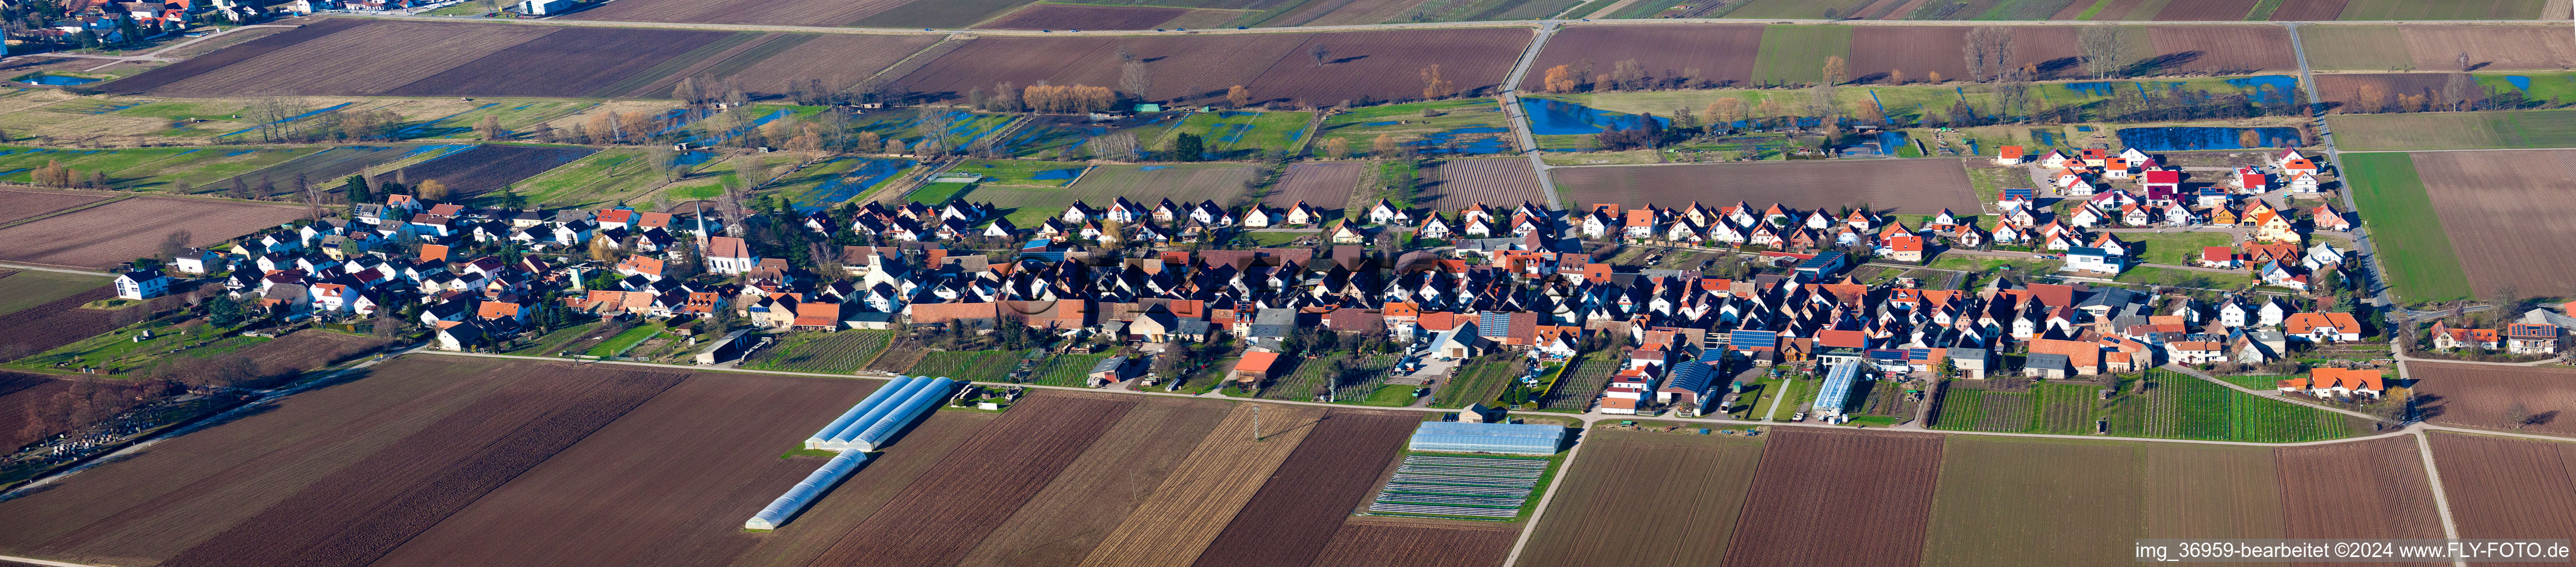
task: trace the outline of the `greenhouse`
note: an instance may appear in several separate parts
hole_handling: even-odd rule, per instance
[[[1421,451],[1547,455],[1556,453],[1564,442],[1567,429],[1557,425],[1451,422],[1424,422],[1418,428],[1409,443],[1410,450]]]

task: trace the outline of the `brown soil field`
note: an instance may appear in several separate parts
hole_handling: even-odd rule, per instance
[[[2164,60],[2143,74],[2157,75],[2191,73],[2234,74],[2296,72],[2299,62],[2290,48],[2287,28],[2268,26],[2239,26],[2156,26],[2148,28],[2148,37],[2155,53],[2149,61]]]
[[[964,557],[960,565],[971,567],[1031,567],[1077,564],[1172,473],[1209,431],[1225,417],[1229,406],[1224,401],[1143,397],[1117,423],[1106,428],[1097,441]]]
[[[99,564],[151,564],[167,559],[324,480],[456,414],[480,405],[498,389],[560,366],[453,357],[412,356],[374,366],[368,376],[284,398],[256,412],[201,431],[169,439],[112,466],[97,467],[63,479],[43,491],[0,503],[0,547],[8,554]]]
[[[1082,567],[1184,567],[1193,563],[1315,427],[1324,410],[1310,406],[1238,403],[1143,503],[1081,561]],[[1255,407],[1259,407],[1259,440],[1254,440]]]
[[[1594,73],[1607,73],[1616,62],[1634,58],[1651,76],[1676,77],[1696,68],[1698,79],[1719,85],[1738,84],[1750,81],[1756,65],[1763,25],[1707,25],[1593,26],[1576,25],[1563,28],[1551,37],[1520,85],[1521,90],[1543,90],[1546,70],[1558,65],[1574,65],[1579,72],[1583,62],[1590,60]],[[1958,61],[1957,47],[1950,48],[1950,59]]]
[[[1755,473],[1751,495],[1744,504],[1723,565],[1749,567],[1794,564],[1857,566],[1915,566],[1921,558],[1943,439],[1937,435],[1884,433],[1800,427],[1774,428]],[[1854,529],[1853,520],[1867,518],[1867,529]]]
[[[304,565],[363,566],[376,560],[504,484],[680,382],[685,375],[593,367],[560,366],[529,372],[532,377],[504,385],[477,405],[449,416],[408,437],[391,440],[383,449],[333,473],[162,563],[167,567]]]
[[[2236,21],[2244,19],[2257,4],[2257,0],[2174,0],[2154,15],[2153,20],[2162,21]]]
[[[689,23],[842,26],[904,4],[909,0],[793,0],[785,2],[747,2],[740,0],[619,0],[564,16],[560,19]]]
[[[0,370],[0,445],[14,449],[56,433],[52,431],[39,432],[26,430],[30,406],[51,403],[52,395],[70,388],[70,382],[42,374],[10,370]]]
[[[1301,201],[1321,210],[1332,211],[1344,209],[1357,187],[1360,177],[1371,165],[1367,162],[1349,161],[1345,162],[1301,162],[1290,165],[1282,179],[1262,201],[1265,206],[1284,210]]]
[[[2409,375],[2419,380],[2413,388],[2427,421],[2447,425],[2507,431],[2506,416],[2515,405],[2521,405],[2537,422],[2523,427],[2527,432],[2562,435],[2576,435],[2576,370],[2530,367],[2408,362]]]
[[[1261,488],[1193,564],[1197,567],[1303,567],[1310,564],[1334,538],[1335,528],[1361,507],[1362,500],[1380,484],[1380,475],[1361,473],[1387,469],[1422,419],[1419,413],[1331,409]]]
[[[392,344],[390,340],[312,329],[307,329],[244,349],[240,354],[258,363],[260,375],[272,381],[300,376],[304,372],[326,366]]]
[[[1276,18],[1263,21],[1262,25],[1266,27],[1356,25],[1376,24],[1399,20],[1411,8],[1423,4],[1427,0],[1340,0],[1323,2],[1307,2],[1295,10]]]
[[[0,229],[0,259],[37,264],[100,269],[155,253],[170,231],[185,229],[196,238],[192,245],[202,246],[223,241],[310,214],[306,208],[234,201],[141,196]],[[134,231],[137,225],[153,227]]]
[[[39,353],[112,330],[117,327],[108,311],[81,308],[87,302],[114,297],[110,287],[98,287],[38,306],[0,316],[0,347],[9,347],[31,353]]]
[[[2142,486],[2140,502],[2143,514],[2141,538],[2281,538],[2283,528],[2275,451],[2269,447],[2166,443],[2141,443],[2136,445]]]
[[[2342,11],[2347,0],[2284,0],[2269,19],[2276,21],[2334,21]]]
[[[11,223],[74,207],[102,201],[108,197],[96,195],[12,189],[14,190],[0,190],[0,224]]]
[[[2285,538],[2443,538],[2444,533],[2415,437],[2403,435],[2371,440],[2276,449]],[[2322,483],[2331,483],[2333,490],[2318,489]],[[2390,565],[2385,563],[2357,563],[2353,565]]]
[[[2498,297],[2508,285],[2523,297],[2576,297],[2576,262],[2562,261],[2550,247],[2534,247],[2531,242],[2576,242],[2576,194],[2565,189],[2576,184],[2576,149],[2514,151],[2422,152],[2411,154],[2420,178],[2476,292],[2482,297]]]
[[[2561,539],[2576,538],[2576,443],[2557,442],[2431,431],[2429,440],[2460,538],[2481,539],[2530,538]]]
[[[2469,55],[2472,68],[2483,71],[2523,69],[2563,69],[2576,59],[2576,37],[2569,37],[2566,25],[2530,26],[2490,25],[2411,25],[2399,27],[2399,33],[2417,69],[2449,71],[2457,68],[2457,55],[2464,52]]]
[[[1418,73],[1432,64],[1442,65],[1444,78],[1470,97],[1497,85],[1531,35],[1523,28],[1404,30],[1300,34],[1236,34],[1212,36],[1074,37],[1059,38],[991,37],[977,39],[902,77],[897,86],[933,100],[961,98],[970,88],[990,89],[1002,81],[1025,87],[1044,80],[1059,85],[1119,86],[1120,70],[1114,54],[1124,46],[1148,64],[1154,84],[1145,99],[1199,103],[1219,100],[1230,86],[1245,85],[1259,102],[1279,101],[1304,105],[1328,105],[1356,99],[1397,100],[1421,98],[1423,85]],[[1319,67],[1309,56],[1313,44],[1327,48],[1327,63]]]
[[[532,56],[513,47],[571,28],[545,26],[475,25],[378,20],[358,27],[301,42],[221,69],[152,89],[151,94],[166,96],[314,95],[354,95],[377,94],[450,69],[461,63],[508,50],[515,56]],[[405,45],[405,50],[383,50],[385,45]],[[363,57],[352,57],[353,53],[370,53]]]
[[[1141,6],[1099,6],[1048,4],[1039,3],[1031,5],[1007,16],[975,26],[980,29],[1025,30],[1041,29],[1060,30],[1135,30],[1152,29],[1187,12],[1184,8]]]
[[[1562,484],[1532,534],[1518,565],[1537,567],[1573,567],[1597,564],[1680,567],[1714,564],[1726,554],[1727,534],[1733,532],[1764,444],[1756,438],[1681,435],[1595,429],[1584,433],[1582,454],[1557,481]],[[1635,545],[1641,541],[1669,542],[1669,545]]]
[[[2395,101],[2399,96],[2416,95],[2437,99],[2446,83],[2446,73],[2335,73],[2315,75],[2319,94],[2326,102],[2345,103],[2355,100],[2356,96],[2365,85],[2373,85],[2385,92],[2389,101]]]
[[[882,382],[778,375],[701,373],[687,379],[419,535],[372,565],[376,567],[470,565],[720,565],[760,542],[761,536],[741,531],[740,524],[819,465],[821,458],[780,459],[778,455],[855,403]]]
[[[581,147],[528,146],[487,144],[402,168],[403,176],[415,185],[425,180],[435,179],[446,185],[451,192],[451,199],[462,199],[493,191],[579,159],[598,150]],[[393,172],[376,175],[376,183],[392,182],[396,177]]]
[[[1466,524],[1437,525],[1387,522],[1363,517],[1353,517],[1342,526],[1312,565],[1316,567],[1373,567],[1384,566],[1425,567],[1496,567],[1501,565],[1518,535],[1516,531],[1497,526]]]
[[[641,74],[678,56],[732,35],[725,32],[676,30],[572,27],[561,29],[508,50],[471,60],[402,86],[386,89],[382,94],[401,96],[524,96],[557,97],[610,96],[626,90],[615,86],[621,82],[639,78]],[[581,70],[578,74],[566,74],[566,70]]]
[[[1507,209],[1525,201],[1545,205],[1546,196],[1536,177],[1536,171],[1525,158],[1489,158],[1485,159],[1445,159],[1425,173],[1429,183],[1419,185],[1415,204],[1443,210],[1455,210],[1480,202],[1499,209]]]
[[[112,94],[138,94],[221,69],[301,43],[365,24],[372,20],[350,18],[326,18],[297,22],[303,25],[293,30],[263,37],[200,56],[193,57],[140,74],[101,85],[102,90]]]
[[[1905,214],[1937,214],[1944,206],[1954,211],[1981,211],[1960,161],[1947,159],[1849,160],[1674,165],[1561,167],[1551,170],[1562,199],[1569,208],[1598,203],[1615,203],[1632,208],[1650,204],[1677,208],[1695,201],[1712,206],[1731,205],[1740,199],[1760,208],[1776,202],[1791,208],[1812,209],[1861,204]],[[1856,183],[1852,180],[1874,178],[1901,182]]]
[[[940,465],[948,455],[968,441],[1001,415],[988,412],[937,411],[903,435],[900,441],[814,503],[790,523],[769,534],[754,534],[761,542],[730,563],[709,563],[737,567],[805,567],[901,493],[904,489]],[[808,471],[826,461],[817,457],[800,457]]]
[[[730,76],[756,96],[783,95],[793,81],[823,80],[827,86],[854,84],[941,40],[940,36],[920,35],[887,36],[883,35],[830,34],[811,36],[789,36],[775,41],[790,42],[784,50],[757,60]],[[748,58],[770,50],[764,49],[738,57]]]
[[[954,565],[1076,459],[1135,403],[1131,400],[1108,395],[1040,391],[1026,398],[849,533],[813,563],[818,566]]]

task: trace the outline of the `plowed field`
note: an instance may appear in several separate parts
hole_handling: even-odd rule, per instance
[[[1521,89],[1534,91],[1543,89],[1547,70],[1559,65],[1571,65],[1578,74],[1588,61],[1594,74],[1608,73],[1618,61],[1634,59],[1653,77],[1689,77],[1714,86],[1741,85],[1752,78],[1764,28],[1759,25],[1723,25],[1585,26],[1577,25],[1564,28],[1551,37],[1525,77]],[[1955,46],[1948,51],[1954,63],[1959,59]]]
[[[619,94],[681,70],[689,61],[663,65],[684,54],[711,55],[697,50],[735,34],[712,31],[501,25],[451,22],[326,19],[294,31],[261,38],[103,86],[114,93],[202,97],[277,95],[517,96],[603,96]],[[403,45],[404,49],[386,50],[386,45]]]
[[[757,24],[831,26],[847,25],[869,16],[903,4],[909,0],[795,0],[784,2],[747,2],[740,0],[620,0],[563,16],[562,19],[584,20],[734,24]]]
[[[333,18],[305,24],[293,30],[263,37],[154,69],[138,75],[104,84],[101,88],[111,94],[138,94],[221,69],[308,41],[365,24],[370,20],[348,18]]]
[[[1447,210],[1460,209],[1480,202],[1499,209],[1508,209],[1525,201],[1547,206],[1547,197],[1537,179],[1535,170],[1526,159],[1518,158],[1446,159],[1425,173],[1430,182],[1419,185],[1415,205]]]
[[[2335,20],[2343,10],[2347,0],[2284,0],[2269,19],[2276,21],[2328,21]]]
[[[1025,30],[1036,29],[1071,30],[1133,30],[1152,29],[1185,13],[1188,9],[1150,6],[1088,6],[1053,4],[1033,4],[1028,7],[997,20],[975,26],[984,29]]]
[[[2279,468],[2285,538],[2441,538],[2445,534],[2434,506],[2431,489],[2415,438],[2403,435],[2373,440],[2275,449]],[[2323,478],[2342,479],[2339,490],[2307,490]],[[2353,565],[2392,565],[2384,562]]]
[[[442,23],[381,20],[309,40],[150,91],[155,95],[208,97],[252,95],[353,95],[385,93],[469,61],[510,50],[513,56],[531,55],[513,48],[551,34],[569,32],[571,28],[532,26],[457,25]],[[383,50],[385,45],[405,45],[403,50]],[[350,57],[364,51],[372,56]]]
[[[2529,538],[2564,539],[2576,534],[2576,443],[2557,442],[2432,431],[2429,439],[2460,538],[2478,539]]]
[[[136,258],[153,255],[171,231],[186,230],[193,235],[192,245],[201,246],[223,241],[310,214],[306,208],[243,202],[145,196],[137,197],[0,229],[0,260],[82,268],[105,269]]]
[[[2131,66],[2132,71],[2149,75],[2192,73],[2232,74],[2275,73],[2298,70],[2298,64],[2285,28],[2269,26],[2156,26],[2148,28],[2148,37],[2154,50],[2154,55]]]
[[[2424,152],[2412,154],[2420,177],[2479,297],[2499,297],[2509,285],[2522,297],[2576,297],[2576,262],[2561,261],[2546,247],[2533,247],[2530,242],[2576,242],[2576,194],[2565,189],[2576,184],[2576,150],[2532,150],[2524,151]]]
[[[1581,457],[1575,460],[1536,528],[1518,565],[1545,567],[1611,564],[1643,567],[1712,565],[1727,554],[1728,534],[1733,532],[1764,444],[1755,438],[1680,435],[1609,430],[1586,431]],[[1666,545],[1634,545],[1639,540],[1670,542]]]
[[[2051,439],[2030,439],[1959,435],[1947,439],[1924,558],[1925,566],[2085,565],[2128,554],[2134,539],[2148,537],[2281,538],[2276,479],[2271,448],[2257,447]],[[2029,546],[2032,538],[2049,538],[2051,545]]]
[[[1744,506],[1723,564],[1732,567],[1756,567],[1795,564],[1909,567],[1917,565],[1922,555],[1934,486],[1942,453],[1941,435],[1881,433],[1798,427],[1775,428],[1754,475],[1752,494]],[[1854,529],[1853,519],[1866,519],[1866,529]]]
[[[1365,162],[1302,162],[1292,164],[1274,190],[1265,196],[1262,205],[1284,210],[1302,201],[1319,210],[1336,211],[1345,208],[1358,183],[1359,177],[1370,165]]]
[[[515,46],[507,51],[469,60],[459,57],[460,64],[382,93],[400,96],[530,96],[553,97],[616,96],[677,69],[649,73],[668,61],[735,34],[723,32],[686,30],[568,27]]]
[[[772,42],[785,45],[784,49],[771,54],[764,53],[766,48],[736,57],[753,61],[732,75],[749,92],[761,95],[783,95],[794,84],[815,80],[823,80],[825,88],[852,85],[939,41],[941,36],[923,35],[886,36],[882,35],[831,34],[815,36],[788,36]]]
[[[1881,211],[1893,210],[1905,214],[1935,214],[1945,207],[1955,211],[1982,211],[1959,161],[1940,158],[1879,161],[1848,160],[1676,165],[1562,167],[1551,170],[1561,198],[1569,207],[1599,203],[1617,203],[1631,208],[1649,205],[1680,208],[1695,200],[1704,203],[1732,203],[1741,199],[1759,208],[1775,202],[1791,208],[1812,209],[1865,204]],[[1892,181],[1884,183],[1852,181],[1872,178]]]
[[[1356,510],[1380,479],[1374,472],[1387,469],[1422,418],[1417,413],[1331,409],[1289,457],[1199,557],[1194,567],[1302,567],[1310,564],[1332,539],[1335,529]]]
[[[1317,419],[1325,412],[1310,406],[1240,403],[1209,433],[1147,499],[1080,562],[1083,567],[1179,567],[1191,565],[1281,465],[1293,449],[1316,428]],[[1256,441],[1256,407],[1260,408],[1257,421],[1260,427]]]
[[[2175,0],[2156,13],[2153,19],[2160,21],[2234,21],[2244,19],[2257,3],[2257,0]]]
[[[1195,445],[1227,415],[1227,404],[1221,401],[1143,397],[1115,424],[1107,427],[1095,443],[967,554],[961,565],[972,567],[1029,567],[1070,565],[1078,562],[1176,470]]]
[[[307,329],[244,349],[240,354],[257,362],[261,376],[274,379],[284,379],[391,344],[383,339],[317,330]]]
[[[1391,566],[1420,567],[1497,567],[1504,560],[1517,536],[1515,531],[1498,527],[1453,524],[1403,523],[1355,516],[1344,524],[1314,563],[1313,567],[1368,567]]]
[[[2576,37],[2569,36],[2565,25],[2529,26],[2519,25],[2410,25],[2399,27],[2400,36],[2412,58],[2413,68],[2427,70],[2451,70],[2457,67],[2457,54],[2468,53],[2472,68],[2485,71],[2528,69],[2563,69],[2576,59]]]
[[[31,406],[50,405],[55,394],[69,388],[71,383],[40,374],[15,371],[0,371],[0,444],[13,448],[23,446],[57,432],[51,431],[31,431],[26,427]]]
[[[1058,85],[1121,86],[1117,53],[1124,47],[1146,62],[1153,82],[1145,100],[1205,103],[1221,100],[1229,87],[1244,84],[1257,102],[1280,101],[1303,105],[1328,105],[1356,99],[1390,100],[1422,98],[1424,85],[1419,73],[1434,63],[1443,66],[1443,77],[1467,95],[1490,91],[1504,76],[1531,34],[1523,28],[1410,30],[1293,34],[1172,35],[1131,37],[990,37],[977,39],[902,77],[897,86],[934,100],[961,98],[974,87],[989,90],[1002,81],[1025,87],[1043,81]],[[1328,53],[1322,66],[1311,57],[1311,48],[1321,45]]]
[[[65,193],[13,189],[0,191],[0,224],[15,222],[74,207],[106,200],[105,196],[87,194]]]
[[[1105,395],[1041,392],[1031,395],[875,513],[814,562],[818,566],[954,565],[1083,453],[1109,425],[1116,423],[1135,402]]]
[[[439,180],[451,190],[452,200],[459,200],[493,191],[579,159],[598,150],[584,147],[548,147],[487,144],[402,168],[403,177],[415,185],[425,180]],[[390,182],[397,178],[393,172],[376,175],[377,183]]]
[[[2498,430],[2511,430],[2505,417],[2518,405],[2537,422],[2525,425],[2524,432],[2576,436],[2576,371],[2546,368],[2411,362],[2407,364],[2411,376],[2420,380],[2414,389],[2427,420],[2439,424]]]
[[[761,537],[757,545],[730,563],[709,563],[739,567],[806,567],[917,480],[939,466],[952,453],[1000,416],[992,412],[935,411],[884,453],[860,469],[778,531]],[[796,457],[808,471],[827,461],[820,457]]]
[[[112,330],[117,326],[111,322],[109,312],[82,308],[88,302],[113,297],[113,290],[103,286],[84,291],[48,303],[0,316],[0,345],[31,353],[38,353]]]

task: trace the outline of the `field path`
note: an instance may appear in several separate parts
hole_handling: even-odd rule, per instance
[[[2386,282],[2379,258],[2369,239],[2370,234],[2366,224],[2362,230],[2356,231],[2352,239],[2356,252],[2369,259],[2364,265],[2369,267],[2365,284],[2373,291],[2372,302],[2374,306],[2393,306],[2396,302]],[[2311,101],[2321,100],[2312,69],[2300,37],[2299,22],[2283,23],[2287,28],[2294,57],[2298,61],[2301,86]],[[2333,130],[2312,102],[2311,111],[2311,122],[2328,159],[2339,176],[2346,174],[2341,168],[2340,151],[2335,147]],[[2349,180],[2344,178],[2339,193],[2345,211],[2359,211]]]
[[[1540,184],[1546,205],[1553,207],[1560,206],[1561,201],[1547,171],[1550,166],[1546,165],[1530,127],[1528,118],[1518,103],[1517,86],[1521,84],[1536,58],[1543,50],[1546,43],[1560,27],[1560,22],[1552,20],[1544,23],[1502,84],[1499,105],[1506,114],[1506,119],[1519,143],[1518,147],[1527,158]]]
[[[2446,538],[2455,540],[2460,538],[2440,475],[2434,460],[2434,455],[2429,444],[2429,433],[2418,433],[2415,440],[2421,456],[2436,506],[2436,510],[2442,522]],[[2454,561],[2455,567],[2466,567],[2466,561]]]

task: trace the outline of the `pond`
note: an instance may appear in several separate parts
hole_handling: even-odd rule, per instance
[[[1604,111],[1565,101],[1536,98],[1522,98],[1521,105],[1530,122],[1533,135],[1570,135],[1593,134],[1613,130],[1635,129],[1643,123],[1644,116]],[[1662,117],[1653,117],[1658,126],[1669,127],[1669,120]]]
[[[103,79],[39,73],[19,77],[13,80],[41,85],[60,86],[69,86],[87,84],[102,81]]]
[[[2223,150],[2271,147],[2294,147],[2301,144],[2302,139],[2296,128],[2284,127],[2242,128],[2224,127],[2146,127],[2120,129],[2115,132],[2123,146],[2146,151]]]
[[[799,212],[811,212],[825,209],[850,200],[870,188],[912,168],[917,162],[903,159],[843,157],[832,161],[857,160],[865,162],[857,166],[851,171],[828,180],[797,197],[793,204]]]
[[[1405,145],[1414,147],[1423,154],[1452,154],[1481,155],[1498,154],[1508,151],[1510,146],[1503,137],[1510,131],[1506,128],[1496,127],[1467,127],[1425,134],[1422,139],[1406,142]]]

